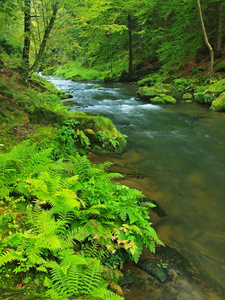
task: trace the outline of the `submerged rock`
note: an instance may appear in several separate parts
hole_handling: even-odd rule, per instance
[[[166,269],[166,265],[165,267],[160,260],[145,260],[140,262],[138,266],[145,271],[154,277],[162,283],[163,283],[170,279],[170,278]]]
[[[213,101],[211,106],[210,109],[216,111],[225,111],[225,92],[219,95],[221,96],[218,97]]]

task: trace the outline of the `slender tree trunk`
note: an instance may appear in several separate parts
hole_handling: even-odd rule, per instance
[[[129,74],[131,78],[133,75],[133,50],[132,33],[132,21],[131,14],[128,14],[128,30],[129,46]]]
[[[24,41],[23,52],[22,57],[26,65],[28,71],[29,67],[29,62],[30,46],[30,42],[31,24],[31,0],[24,0]]]
[[[53,28],[56,17],[58,10],[59,6],[59,2],[56,2],[53,6],[52,11],[52,15],[50,20],[46,28],[45,29],[44,35],[41,43],[39,51],[31,68],[30,69],[30,74],[32,74],[37,68],[40,62],[44,52],[46,48],[47,41],[51,32],[52,28]]]
[[[203,18],[202,13],[201,7],[200,0],[197,0],[198,7],[199,11],[200,19],[202,27],[204,38],[206,44],[209,49],[210,53],[210,61],[208,77],[210,80],[212,73],[214,61],[214,51],[210,43],[209,44],[207,33],[205,27]]]
[[[222,49],[222,26],[223,12],[222,8],[223,4],[223,0],[221,0],[217,2],[217,15],[216,13],[217,19],[217,28],[216,35],[215,52],[215,57],[217,58],[221,57],[222,52],[221,47]]]

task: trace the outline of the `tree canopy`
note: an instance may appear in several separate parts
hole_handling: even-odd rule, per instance
[[[0,35],[1,41],[6,40],[9,44],[16,43],[23,48],[23,59],[30,71],[34,73],[39,67],[55,66],[76,60],[80,61],[84,66],[108,69],[111,74],[124,72],[132,73],[134,68],[136,74],[142,63],[149,71],[154,63],[156,68],[166,73],[179,70],[189,61],[209,60],[209,53],[205,44],[198,9],[198,0],[174,0],[171,5],[171,1],[147,0],[136,1],[132,0],[114,0],[78,0],[74,1],[68,0],[18,0],[12,1],[0,0],[0,16],[1,24]],[[221,56],[224,45],[224,29],[223,24],[225,12],[223,0],[201,1],[201,9],[209,44],[215,49],[216,58]]]

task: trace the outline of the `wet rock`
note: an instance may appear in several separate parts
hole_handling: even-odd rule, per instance
[[[170,279],[170,278],[167,271],[166,272],[166,268],[164,268],[160,260],[143,260],[145,261],[140,261],[140,263],[138,265],[139,267],[154,277],[162,283],[163,283]]]

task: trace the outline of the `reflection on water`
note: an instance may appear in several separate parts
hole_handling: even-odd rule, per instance
[[[159,106],[143,102],[135,98],[135,92],[131,87],[120,84],[109,85],[101,83],[99,88],[93,87],[97,82],[80,83],[54,78],[49,78],[57,87],[74,96],[65,102],[70,107],[95,114],[101,114],[109,117],[116,125],[120,131],[128,136],[128,146],[124,154],[108,156],[107,160],[113,161],[118,170],[126,174],[142,174],[149,178],[149,183],[139,187],[145,195],[159,202],[168,217],[156,220],[155,227],[162,239],[168,244],[179,250],[200,269],[203,276],[216,286],[223,290],[225,279],[225,263],[224,259],[225,247],[225,239],[224,234],[225,222],[224,213],[225,203],[224,199],[225,183],[225,114],[208,111],[208,107],[196,105],[179,104],[170,106]]]

